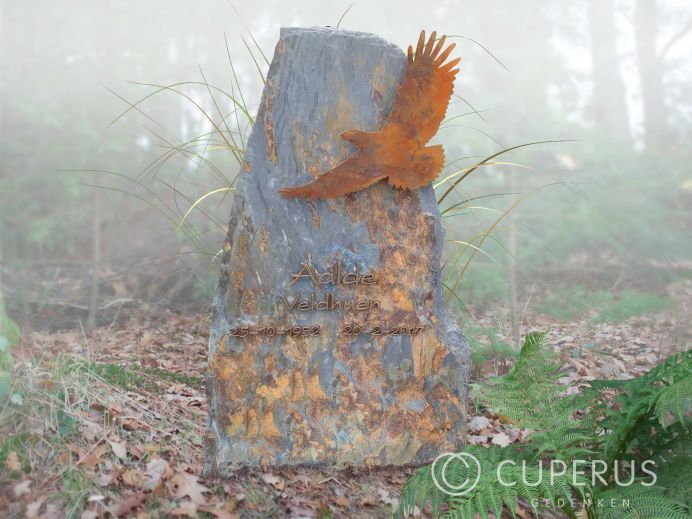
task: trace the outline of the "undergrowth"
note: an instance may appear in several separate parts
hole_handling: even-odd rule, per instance
[[[487,407],[530,432],[525,443],[503,447],[467,446],[462,452],[477,457],[480,468],[452,457],[444,473],[449,486],[439,488],[433,480],[442,481],[442,463],[418,469],[405,485],[395,517],[405,517],[430,501],[435,517],[486,518],[490,512],[500,518],[503,508],[514,514],[520,498],[525,500],[537,514],[547,506],[562,510],[568,517],[654,519],[681,519],[689,517],[692,479],[692,454],[690,450],[690,408],[692,393],[692,351],[674,355],[642,376],[628,380],[595,380],[573,395],[556,383],[562,375],[561,363],[545,345],[545,334],[532,333],[527,336],[516,364],[507,374],[474,386],[475,397]],[[579,470],[556,470],[554,476],[541,480],[540,466],[543,462],[573,468],[577,464]],[[462,495],[450,495],[450,489],[464,488],[464,481],[473,481],[477,476],[478,484]],[[648,459],[653,462],[655,478],[643,468]],[[497,468],[502,460],[509,460],[500,474],[505,485],[500,483]],[[603,502],[615,504],[609,507],[598,506]]]
[[[88,371],[99,377],[108,383],[126,390],[141,388],[156,393],[162,393],[165,389],[156,382],[162,380],[185,384],[195,388],[203,388],[203,382],[202,378],[156,368],[136,366],[126,366],[118,364],[87,362],[77,362],[77,367]]]
[[[495,328],[477,327],[471,326],[466,329],[468,339],[471,352],[472,367],[471,380],[479,380],[485,363],[492,362],[495,375],[500,375],[506,372],[509,368],[509,363],[517,357],[518,353],[512,344],[501,339],[497,329]]]
[[[121,458],[110,451],[110,464],[119,463],[131,468],[147,462],[151,453],[175,450],[177,461],[190,464],[196,459],[202,426],[196,414],[188,414],[184,408],[171,402],[160,406],[151,404],[153,399],[161,399],[166,381],[200,386],[197,378],[154,368],[130,369],[119,365],[90,362],[70,355],[60,354],[41,358],[34,357],[14,363],[13,393],[19,396],[0,405],[0,481],[19,482],[31,478],[31,491],[37,496],[45,495],[45,506],[60,510],[60,517],[78,517],[89,504],[89,497],[100,495],[117,503],[120,497],[118,488],[104,488],[98,484],[94,466],[87,463],[88,454],[103,447],[102,455],[107,458],[109,441],[124,445],[156,442],[151,451],[145,449],[135,457],[130,453]]]

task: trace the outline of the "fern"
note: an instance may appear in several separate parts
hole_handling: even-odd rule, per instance
[[[593,389],[600,397],[594,412],[602,417],[599,423],[599,430],[604,458],[612,466],[615,460],[636,449],[645,459],[665,455],[670,443],[675,442],[689,435],[687,413],[692,395],[688,390],[692,381],[692,350],[681,354],[674,355],[645,374],[637,378],[623,381],[598,380],[591,383]],[[604,398],[603,394],[613,390],[616,394],[614,399]]]
[[[636,487],[627,487],[607,490],[596,494],[593,499],[592,507],[600,511],[598,515],[599,519],[689,519],[688,506],[670,497],[664,488],[655,486],[646,488]]]
[[[571,517],[576,512],[569,506],[575,489],[583,496],[584,492],[572,486],[571,474],[556,476],[552,482],[545,471],[541,473],[537,467],[527,462],[523,468],[521,462],[503,467],[501,473],[502,480],[510,485],[503,485],[498,481],[497,466],[508,457],[508,452],[511,448],[469,446],[463,451],[474,456],[479,462],[481,468],[479,481],[470,493],[459,496],[449,495],[433,483],[432,466],[424,467],[416,471],[405,484],[395,517],[404,517],[413,513],[416,507],[422,508],[426,502],[431,502],[434,517],[451,518],[474,518],[475,513],[486,519],[489,512],[500,518],[504,507],[514,513],[520,498],[535,504],[534,511],[544,508],[544,500],[556,507],[564,500],[563,510]],[[453,459],[445,472],[449,484],[448,489],[454,488],[469,478],[473,480],[477,474],[475,467],[467,467],[458,460]],[[436,481],[441,481],[442,475],[440,465],[436,467]],[[581,484],[588,489],[588,481],[582,478]]]
[[[675,416],[680,422],[684,421],[684,416],[690,407],[690,397],[692,394],[692,377],[687,376],[674,381],[659,392],[655,405],[654,412],[661,425],[665,427],[665,422],[668,416]]]
[[[477,457],[481,468],[477,485],[465,495],[456,496],[445,493],[434,482],[442,477],[438,463],[433,474],[431,465],[417,470],[404,486],[395,517],[405,517],[430,502],[435,517],[460,518],[486,517],[490,514],[500,517],[504,508],[514,514],[520,498],[529,503],[536,514],[544,500],[555,508],[559,505],[568,517],[575,517],[580,513],[573,509],[571,498],[580,498],[588,519],[617,517],[675,519],[689,516],[690,508],[689,490],[692,486],[692,465],[690,417],[690,400],[692,396],[692,351],[674,355],[642,376],[629,380],[597,380],[577,394],[567,395],[557,382],[562,375],[560,365],[554,354],[545,348],[545,334],[534,333],[527,336],[516,363],[506,375],[492,378],[487,384],[473,386],[476,400],[520,426],[532,430],[525,443],[504,448],[468,446],[461,451]],[[536,485],[526,484],[539,478],[538,464],[547,458],[570,464],[576,460],[605,462],[602,478],[585,477],[574,481],[571,473]],[[445,473],[448,483],[454,487],[474,475],[473,469],[452,458]],[[641,462],[647,460],[655,462],[656,481],[645,480]],[[503,465],[502,478],[512,486],[501,485],[497,477],[497,467],[502,460],[511,460],[514,464]],[[634,482],[631,486],[619,486],[618,481],[629,481],[630,476]],[[626,474],[621,461],[633,461]]]
[[[594,431],[585,420],[575,418],[575,410],[589,406],[591,402],[583,395],[562,396],[564,389],[558,385],[557,381],[562,375],[559,364],[554,353],[545,349],[545,333],[533,333],[527,335],[517,363],[506,376],[491,378],[488,384],[475,386],[474,396],[489,408],[502,414],[518,426],[536,431],[531,437],[531,443],[535,450],[535,458],[548,454],[561,459],[570,459],[587,456],[589,452],[588,446],[594,436]]]

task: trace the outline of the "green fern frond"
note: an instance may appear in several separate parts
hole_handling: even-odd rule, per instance
[[[668,386],[662,388],[659,394],[654,407],[654,413],[661,425],[665,427],[667,418],[671,415],[675,417],[681,422],[685,422],[685,414],[689,412],[692,399],[692,377],[688,377],[674,381]]]
[[[593,508],[597,510],[599,519],[689,519],[689,509],[684,504],[672,499],[668,494],[666,489],[655,486],[651,487],[631,486],[629,487],[615,488],[595,494],[593,498]]]
[[[556,355],[545,347],[546,333],[532,333],[527,335],[516,364],[506,375],[492,378],[487,384],[475,387],[474,394],[478,400],[491,409],[506,417],[516,425],[536,431],[529,436],[531,443],[535,448],[535,459],[548,454],[561,458],[586,457],[591,451],[589,446],[594,440],[594,426],[585,420],[576,418],[576,411],[586,409],[592,405],[592,395],[580,394],[566,396],[562,394],[565,389],[556,382],[562,375]]]
[[[687,429],[692,385],[692,352],[688,351],[681,354],[675,354],[642,376],[615,384],[611,381],[592,381],[592,387],[600,390],[604,388],[613,389],[618,392],[614,403],[606,398],[601,398],[596,411],[604,417],[598,424],[604,433],[603,448],[606,458],[611,462],[626,452],[634,444],[642,445],[647,444],[654,445],[672,437],[659,430],[659,434],[651,438],[651,431],[678,424]],[[673,416],[672,422],[668,421]]]
[[[523,464],[517,461],[503,465],[499,475],[502,479],[502,485],[498,478],[498,467],[503,460],[514,460],[518,457],[518,448],[514,447],[501,448],[496,446],[485,448],[477,446],[468,446],[462,452],[473,455],[479,462],[481,469],[477,485],[465,495],[453,495],[446,493],[433,482],[442,482],[441,464],[436,465],[435,479],[432,473],[432,465],[418,470],[405,484],[394,517],[408,517],[417,508],[422,510],[426,503],[431,502],[434,517],[472,519],[478,515],[486,519],[490,513],[500,517],[504,508],[514,513],[521,497],[529,503],[536,503],[536,512],[546,502],[551,503],[554,508],[561,504],[569,514],[573,514],[570,503],[575,496],[584,496],[584,489],[590,489],[588,480],[580,475],[577,487],[573,486],[572,477],[570,473],[555,476],[551,482],[546,468],[532,462]],[[448,484],[448,489],[453,489],[464,481],[473,480],[477,473],[474,467],[469,468],[457,459],[452,459],[445,470],[445,474]]]

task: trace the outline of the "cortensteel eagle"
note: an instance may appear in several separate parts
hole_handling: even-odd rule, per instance
[[[408,57],[403,81],[398,88],[395,101],[387,122],[379,131],[369,132],[353,129],[343,132],[340,137],[356,145],[358,150],[335,167],[317,177],[314,181],[302,186],[282,188],[279,192],[285,197],[297,197],[311,200],[333,198],[363,189],[385,178],[395,188],[417,189],[426,185],[437,178],[444,164],[444,151],[441,145],[425,146],[436,133],[445,115],[452,92],[454,79],[460,69],[454,67],[459,63],[460,57],[444,63],[455,46],[454,42],[443,50],[446,36],[437,39],[434,31],[425,43],[425,31],[421,31],[414,55],[412,46],[408,46]]]

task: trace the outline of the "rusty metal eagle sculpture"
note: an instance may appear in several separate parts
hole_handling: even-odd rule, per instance
[[[430,183],[439,175],[444,163],[444,151],[441,145],[425,146],[436,133],[445,115],[452,92],[454,79],[460,69],[454,67],[459,63],[460,57],[444,63],[455,46],[454,42],[443,50],[446,36],[437,39],[434,31],[425,43],[425,31],[421,31],[414,55],[412,46],[408,46],[408,57],[403,81],[398,88],[394,105],[387,121],[379,131],[369,132],[353,129],[343,132],[340,137],[356,145],[358,150],[332,169],[322,174],[306,185],[281,189],[280,193],[285,197],[297,197],[311,200],[333,198],[361,190],[385,178],[395,188],[417,189]]]

